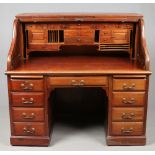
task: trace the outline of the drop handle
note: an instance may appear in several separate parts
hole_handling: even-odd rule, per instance
[[[35,128],[31,128],[31,129],[24,127],[23,130],[24,133],[30,135],[36,134],[35,133]]]
[[[35,114],[33,113],[30,114],[32,115],[28,115],[24,112],[23,114],[22,112],[22,118],[25,119],[34,119],[35,118]]]
[[[134,104],[135,102],[135,98],[131,98],[130,100],[125,99],[127,98],[122,98],[122,103],[127,104]]]
[[[74,86],[78,86],[78,84],[76,80],[71,80],[71,85]]]
[[[133,128],[127,128],[129,129],[121,128],[121,133],[124,134],[129,134],[133,133],[134,129],[133,131]]]
[[[27,100],[24,98],[22,98],[22,104],[33,104],[34,103],[34,99],[32,98],[31,98],[28,100]]]
[[[29,83],[26,81],[25,83],[21,83],[21,85],[20,85],[22,89],[26,91],[27,90],[32,90],[34,85],[32,84],[34,83]]]
[[[125,82],[122,87],[123,87],[124,90],[133,90],[135,87],[136,86],[135,83],[132,83],[131,86],[127,86],[127,84]]]
[[[85,81],[84,80],[80,80],[79,85],[81,86],[85,85]]]
[[[132,120],[135,116],[135,114],[133,113],[122,113],[121,119],[122,118],[124,120]]]

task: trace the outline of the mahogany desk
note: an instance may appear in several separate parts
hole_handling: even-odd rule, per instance
[[[14,23],[13,33],[13,37],[10,50],[8,56],[7,65],[8,89],[10,110],[11,132],[11,145],[29,145],[48,146],[50,141],[52,118],[52,107],[49,101],[50,95],[56,88],[94,88],[99,87],[105,92],[108,99],[106,135],[107,145],[144,145],[146,142],[146,124],[147,106],[149,79],[150,72],[149,67],[149,58],[144,35],[144,23],[143,16],[138,14],[49,14],[21,14],[16,16]]]

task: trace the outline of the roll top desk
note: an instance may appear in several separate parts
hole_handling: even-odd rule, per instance
[[[107,145],[144,145],[146,142],[146,124],[147,106],[149,79],[150,72],[149,65],[150,62],[144,35],[144,23],[143,16],[138,14],[21,14],[16,16],[14,23],[12,41],[7,61],[7,69],[6,73],[8,80],[8,89],[11,127],[11,136],[10,140],[12,145],[28,145],[48,146],[50,141],[52,118],[52,108],[49,102],[49,98],[52,91],[57,88],[72,88],[76,87],[84,88],[89,87],[93,88],[100,87],[105,91],[108,98],[106,137]]]

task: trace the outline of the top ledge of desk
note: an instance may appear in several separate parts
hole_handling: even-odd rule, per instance
[[[84,21],[137,21],[142,18],[143,18],[143,15],[134,13],[22,13],[24,14],[19,14],[15,17],[18,19],[22,22],[37,22],[60,21],[74,21],[78,19]]]

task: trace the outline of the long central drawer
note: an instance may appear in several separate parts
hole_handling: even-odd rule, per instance
[[[98,86],[96,85],[101,86],[99,85],[107,86],[108,84],[108,78],[105,76],[101,76],[103,77],[49,77],[48,80],[48,85],[51,86],[49,85],[62,86],[86,86],[84,85],[89,86],[95,86],[93,85]]]

